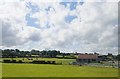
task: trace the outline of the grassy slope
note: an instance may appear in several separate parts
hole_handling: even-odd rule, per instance
[[[114,77],[118,76],[117,73],[117,69],[113,68],[106,68],[94,67],[80,66],[82,67],[78,66],[64,65],[54,65],[38,64],[3,64],[3,72],[2,76],[5,77]]]

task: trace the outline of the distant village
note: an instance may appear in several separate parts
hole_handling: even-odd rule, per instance
[[[100,54],[95,52],[93,53],[77,53],[79,52],[71,53],[63,53],[59,51],[55,50],[41,50],[43,51],[36,50],[26,51],[22,51],[18,49],[4,49],[6,50],[1,50],[2,54],[1,57],[4,58],[54,58],[69,59],[76,59],[77,62],[86,63],[98,62],[103,61],[114,61],[112,62],[120,60],[120,55],[118,54],[119,55],[114,55],[111,53],[106,54],[108,55],[100,55]]]

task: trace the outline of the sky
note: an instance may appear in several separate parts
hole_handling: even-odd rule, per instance
[[[91,2],[88,0],[70,0],[65,2],[61,0],[51,0],[53,1],[48,0],[45,2],[42,0],[1,0],[0,3],[0,27],[1,31],[0,48],[3,49],[14,49],[29,50],[33,49],[40,50],[59,50],[63,52],[80,52],[84,53],[89,52],[98,52],[101,54],[105,54],[110,53],[117,54],[118,52],[118,0],[112,1],[114,0],[91,0]]]

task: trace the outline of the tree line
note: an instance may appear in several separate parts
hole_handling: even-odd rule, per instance
[[[2,52],[2,57],[4,58],[8,58],[21,57],[45,57],[54,58],[61,53],[59,52],[61,51],[53,50],[42,50],[44,51],[34,50],[34,49],[30,51],[22,51],[18,49],[4,49],[6,50],[1,50]]]
[[[55,58],[61,56],[63,57],[61,58],[65,58],[65,56],[70,56],[70,53],[63,53],[57,50],[43,50],[41,51],[32,49],[31,51],[22,51],[18,49],[6,49],[4,50],[0,50],[2,53],[2,58],[14,58],[19,57],[17,58],[23,57],[27,57],[25,58],[30,57],[38,57],[51,58]],[[71,57],[72,59],[72,56]]]
[[[27,51],[22,51],[18,49],[3,49],[5,50],[0,49],[0,50],[2,53],[2,55],[0,55],[2,58],[19,58],[23,57],[21,58],[25,57],[26,58],[33,57],[38,58],[36,57],[50,58],[64,58],[71,59],[69,58],[75,59],[76,57],[74,56],[80,54],[78,53],[63,53],[57,50],[42,50],[42,51],[31,49],[33,50]],[[108,53],[108,55],[103,55],[100,57],[104,60],[105,59],[110,60],[114,59],[112,60],[119,60],[120,62],[120,54],[116,55],[111,55],[113,54]]]

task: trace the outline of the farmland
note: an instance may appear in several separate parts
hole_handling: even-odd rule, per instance
[[[37,60],[52,61],[55,61],[57,63],[61,63],[65,65],[69,64],[69,62],[73,62],[77,60],[73,59],[64,59],[52,58],[38,58]],[[24,61],[23,58],[14,58],[12,59],[19,61],[17,60],[21,60],[27,63],[32,61],[35,60],[36,60],[36,58],[32,58],[32,60],[27,59],[29,58],[24,58]],[[5,59],[12,60],[11,58],[3,58]]]
[[[45,64],[33,64],[25,63],[27,64],[23,63],[25,64],[9,63],[3,63],[2,66],[2,71],[3,69],[2,76],[5,77],[117,77],[118,75],[118,70],[117,68],[113,68],[107,67],[109,68],[102,67],[98,67],[84,66],[68,65],[69,62],[72,62],[76,60],[74,59],[64,59],[48,58],[41,58],[38,60],[55,60],[57,62],[63,62],[63,65],[59,65]],[[15,60],[20,60],[20,58],[19,58]],[[28,61],[26,58],[25,61]]]
[[[0,63],[0,79],[2,76],[2,63]]]

